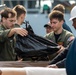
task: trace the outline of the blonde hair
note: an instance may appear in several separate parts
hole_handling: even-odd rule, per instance
[[[65,13],[65,9],[64,5],[60,4],[57,4],[52,10],[52,11],[55,10],[62,11],[60,12]]]
[[[17,12],[17,18],[22,14],[26,14],[26,10],[24,6],[20,5],[16,5],[13,9],[14,10]]]

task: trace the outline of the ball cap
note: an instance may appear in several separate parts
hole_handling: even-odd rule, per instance
[[[47,26],[52,27],[48,24],[45,24],[44,27],[49,27]]]
[[[70,15],[71,13],[71,16],[69,20],[74,20],[72,19],[76,18],[76,7],[75,5],[72,9]]]

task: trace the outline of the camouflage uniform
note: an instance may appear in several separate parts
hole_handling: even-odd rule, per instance
[[[14,39],[14,35],[10,37],[7,36],[8,34],[11,30],[12,29],[4,29],[6,28],[2,25],[0,25],[0,61],[14,61],[16,59],[16,55],[14,49],[14,42],[15,44]],[[18,25],[15,26],[18,27]]]
[[[74,35],[70,32],[64,29],[63,28],[62,32],[59,37],[57,41],[58,42],[56,42],[54,34],[54,32],[52,32],[46,35],[45,38],[49,39],[50,40],[51,40],[59,45],[61,45],[65,47],[66,47],[71,43],[74,38]],[[57,53],[50,55],[50,60],[54,58],[57,54]]]
[[[56,43],[63,46],[66,47],[68,47],[66,46],[70,44],[69,43],[73,40],[74,36],[73,34],[68,31],[64,29],[63,28],[62,32],[59,37],[57,41],[57,43],[55,40],[54,32],[52,32],[46,35],[45,37],[50,40],[51,40]]]

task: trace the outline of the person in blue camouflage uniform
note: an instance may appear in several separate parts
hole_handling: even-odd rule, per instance
[[[45,38],[49,39],[50,40],[51,40],[56,43],[60,46],[61,46],[61,49],[56,53],[52,55],[50,55],[50,60],[51,60],[58,54],[63,50],[64,50],[64,48],[68,46],[72,41],[74,39],[74,35],[70,32],[64,29],[63,28],[62,26],[64,22],[64,16],[62,12],[55,10],[53,11],[49,14],[49,17],[52,29],[53,29],[53,31],[46,35]]]
[[[17,26],[15,29],[16,24],[15,26],[17,14],[14,10],[10,8],[7,8],[1,11],[1,18],[2,22],[0,26],[0,61],[14,61],[16,58],[16,54],[14,49],[15,39],[14,35],[17,34],[18,34],[22,36],[26,36],[28,33],[25,29],[21,28],[17,28]]]
[[[69,49],[66,59],[66,71],[67,75],[76,75],[76,36],[75,38]],[[76,5],[71,9],[70,16],[71,16],[69,20],[72,21],[72,25],[76,31]]]

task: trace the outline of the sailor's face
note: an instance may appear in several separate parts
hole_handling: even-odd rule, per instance
[[[73,21],[73,24],[72,24],[75,29],[76,29],[76,18],[75,18],[71,21]]]
[[[12,17],[11,16],[10,12],[8,15],[8,18],[3,17],[2,20],[2,22],[6,29],[7,28],[8,29],[13,28],[16,22],[16,16]]]

